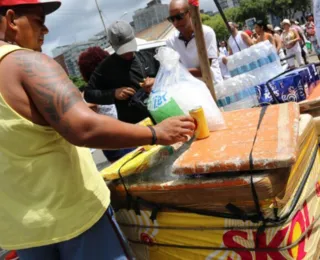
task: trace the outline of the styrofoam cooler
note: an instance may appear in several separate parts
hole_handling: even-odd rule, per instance
[[[128,205],[123,185],[119,182],[114,182],[110,185],[113,205],[117,210],[117,220],[127,237],[138,259],[291,259],[316,259],[320,235],[319,223],[320,213],[320,153],[317,144],[315,125],[311,116],[307,115],[299,116],[298,105],[293,103],[269,106],[265,111],[260,108],[224,113],[228,129],[222,131],[214,132],[209,139],[197,141],[173,164],[173,174],[169,174],[164,182],[162,173],[157,177],[152,175],[152,169],[144,178],[132,177],[126,180],[130,194],[137,199],[132,209],[127,209]],[[254,221],[250,218],[257,210],[253,201],[252,184],[256,190],[264,221],[260,218]],[[232,212],[226,206],[231,203],[238,212]],[[220,216],[208,214],[219,210],[224,214]],[[172,204],[189,210],[170,208]],[[252,166],[249,160],[252,146]],[[256,131],[262,116],[260,129]],[[257,133],[257,138],[254,146],[252,145]],[[191,210],[200,210],[197,214]],[[248,171],[253,166],[253,171]],[[177,179],[177,174],[182,177]]]

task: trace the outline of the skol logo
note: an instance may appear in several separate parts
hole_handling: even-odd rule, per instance
[[[319,180],[316,184],[316,193],[319,198],[320,196],[320,182]]]
[[[272,232],[264,232],[258,235],[255,231],[249,232],[233,230],[226,232],[223,236],[223,242],[226,247],[231,248],[247,248],[242,245],[249,241],[249,238],[253,239],[259,243],[258,248],[278,248],[291,245],[300,238],[300,237],[311,224],[310,219],[308,207],[306,202],[305,202],[302,210],[298,211],[289,225],[282,229],[278,231],[269,239],[268,238]],[[255,260],[253,259],[266,260],[270,259],[277,260],[287,260],[280,251],[260,252],[238,251],[237,253],[241,258],[243,260]],[[301,241],[297,246],[288,250],[288,252],[292,258],[298,260],[302,260],[306,256],[305,247],[306,240],[308,240],[310,236],[312,229],[308,234],[306,238]],[[238,241],[244,241],[241,245]]]

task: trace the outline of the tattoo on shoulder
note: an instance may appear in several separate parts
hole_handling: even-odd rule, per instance
[[[64,70],[55,62],[50,58],[43,54],[34,52],[26,52],[20,51],[13,53],[13,56],[16,64],[20,70],[23,70],[26,76],[32,82],[32,86],[29,87],[30,91],[36,96],[37,100],[41,105],[44,111],[53,123],[57,124],[61,122],[63,115],[69,111],[74,105],[82,100],[80,93],[67,76]]]

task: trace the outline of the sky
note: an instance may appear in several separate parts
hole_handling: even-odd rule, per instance
[[[104,29],[94,0],[61,0],[62,4],[60,9],[46,18],[46,24],[50,32],[45,38],[45,43],[43,47],[43,52],[52,57],[52,51],[55,47],[81,41],[85,41]],[[146,4],[151,0],[97,0],[103,15],[103,18],[107,26],[119,19],[131,22],[135,10],[146,7]],[[212,11],[216,8],[212,0],[200,0],[200,8],[206,11]],[[162,3],[169,3],[171,0],[162,0]]]

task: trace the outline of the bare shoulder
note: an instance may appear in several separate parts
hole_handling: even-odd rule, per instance
[[[241,34],[242,37],[245,38],[250,38],[250,37],[246,32],[242,31]]]
[[[70,80],[65,72],[60,65],[51,58],[44,54],[36,52],[23,50],[14,52],[11,56],[11,63],[12,67],[18,74],[22,84],[25,90],[29,95],[41,114],[44,116],[51,125],[59,124],[64,115],[78,102],[83,101],[79,91]]]
[[[66,74],[63,70],[60,65],[51,58],[44,54],[37,52],[25,50],[21,50],[15,52],[10,55],[12,64],[16,67],[20,69],[24,73],[25,73],[29,76],[33,76],[37,75],[37,77],[44,78],[48,76],[52,77],[54,75],[56,76]]]

